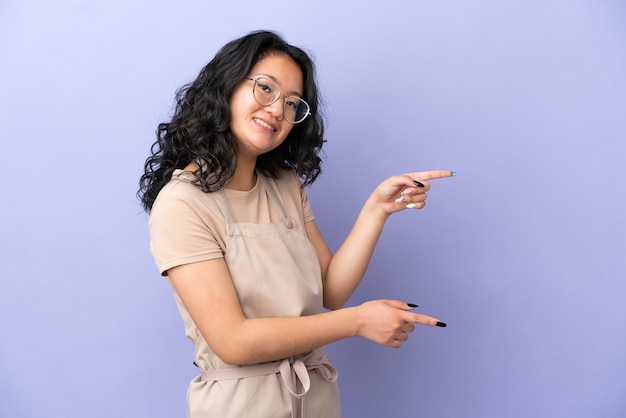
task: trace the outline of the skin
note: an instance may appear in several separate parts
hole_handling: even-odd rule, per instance
[[[416,210],[424,207],[430,185],[427,180],[452,176],[447,169],[394,175],[379,184],[366,201],[351,231],[336,253],[332,254],[314,220],[305,224],[307,236],[314,246],[320,261],[324,290],[323,299],[325,307],[331,311],[309,316],[297,317],[248,319],[244,315],[226,265],[223,258],[178,266],[168,271],[172,284],[202,335],[220,358],[228,364],[251,364],[287,358],[345,338],[359,336],[386,346],[399,348],[418,324],[435,326],[438,320],[432,317],[412,312],[406,303],[398,300],[375,300],[353,307],[342,308],[362,279],[386,220],[393,213],[407,209],[406,204],[414,204]],[[260,106],[252,96],[252,81],[243,81],[231,98],[232,121],[231,128],[240,145],[240,154],[235,174],[226,187],[238,190],[251,190],[256,183],[255,164],[258,156],[275,148],[283,142],[293,126],[282,118],[282,99],[269,106]],[[248,75],[254,77],[262,74],[273,77],[285,94],[301,94],[303,90],[301,71],[295,62],[284,54],[272,54],[259,61]],[[423,188],[414,186],[413,179],[425,184]],[[268,129],[264,124],[268,124],[275,129]]]
[[[226,187],[239,190],[251,190],[256,183],[255,165],[258,155],[268,152],[277,147],[286,139],[294,125],[283,119],[283,96],[271,105],[263,106],[257,103],[252,93],[253,82],[249,80],[244,80],[234,93],[230,100],[231,110],[231,129],[238,141],[239,149],[238,163],[233,177]],[[297,64],[285,54],[272,54],[258,61],[248,76],[253,79],[263,74],[277,82],[283,94],[293,94],[301,96],[303,89],[303,79],[301,71]],[[269,130],[268,125],[274,128]]]

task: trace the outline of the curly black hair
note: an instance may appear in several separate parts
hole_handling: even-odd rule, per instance
[[[272,53],[285,53],[301,68],[304,84],[303,99],[309,103],[311,115],[302,122],[295,125],[283,143],[275,149],[257,157],[256,170],[270,177],[278,178],[283,170],[293,169],[306,186],[311,184],[321,172],[321,159],[319,155],[324,142],[324,121],[320,109],[320,98],[316,84],[314,63],[306,52],[285,42],[278,34],[270,31],[255,31],[226,44],[202,70],[194,81],[181,87],[176,93],[176,107],[171,121],[158,124],[157,139],[151,146],[150,155],[144,165],[144,173],[140,179],[137,195],[146,211],[150,211],[159,192],[170,179],[174,170],[184,168],[191,162],[197,162],[199,166],[194,183],[207,193],[221,189],[234,174],[238,153],[237,141],[230,129],[231,118],[229,101],[235,90],[259,60]]]

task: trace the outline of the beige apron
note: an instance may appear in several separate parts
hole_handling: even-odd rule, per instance
[[[336,382],[337,374],[321,348],[281,361],[245,366],[228,365],[215,355],[202,336],[196,331],[194,360],[202,374],[193,379],[188,389],[188,418],[195,418],[287,418],[296,417],[319,418],[337,418],[341,416],[338,391]],[[223,191],[214,192],[215,199],[227,222],[227,241],[225,259],[246,318],[271,317],[292,317],[322,313],[322,286],[319,262],[314,248],[296,222],[286,215],[278,191],[274,189],[274,184],[259,175],[270,203],[281,219],[279,224],[236,223]]]

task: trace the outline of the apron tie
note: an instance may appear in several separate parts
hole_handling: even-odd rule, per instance
[[[279,362],[274,362],[240,366],[235,368],[201,371],[201,381],[211,381],[228,380],[279,373],[284,384],[291,395],[292,407],[292,417],[295,418],[298,404],[300,404],[301,418],[304,418],[304,398],[310,388],[310,383],[309,370],[316,370],[321,377],[329,382],[333,382],[337,380],[338,374],[336,370],[328,361],[324,360],[324,352],[320,347],[305,355],[287,358]],[[300,384],[302,391],[297,391]]]

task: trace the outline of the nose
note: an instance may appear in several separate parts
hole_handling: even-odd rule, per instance
[[[284,117],[283,116],[284,97],[281,95],[276,101],[271,104],[265,106],[266,111],[267,111],[273,115],[276,119],[280,120]]]

